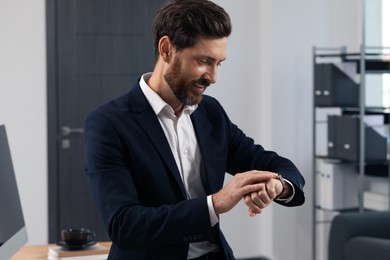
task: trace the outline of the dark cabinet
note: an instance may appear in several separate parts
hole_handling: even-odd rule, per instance
[[[328,118],[328,157],[335,159],[337,159],[357,162],[359,159],[359,138],[360,134],[359,127],[359,118],[350,116],[340,116],[330,115]],[[365,151],[365,161],[368,162],[386,161],[387,145],[387,141],[385,136],[383,136],[372,127],[365,125],[365,138],[364,136],[365,143],[364,147]]]
[[[332,63],[319,63],[314,65],[314,98],[316,106],[338,106],[357,107],[359,102],[359,98],[358,85],[350,75],[349,75],[339,67]]]

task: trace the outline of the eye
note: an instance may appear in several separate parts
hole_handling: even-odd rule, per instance
[[[198,62],[201,64],[207,64],[207,59],[198,59]]]

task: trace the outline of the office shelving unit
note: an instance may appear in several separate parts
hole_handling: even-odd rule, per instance
[[[389,169],[388,141],[389,137],[389,106],[377,105],[366,105],[366,98],[367,92],[366,79],[367,75],[376,74],[390,73],[390,60],[383,47],[369,48],[362,45],[360,52],[348,52],[346,47],[334,48],[313,48],[313,69],[314,73],[313,106],[313,197],[313,260],[326,260],[327,250],[327,233],[334,215],[347,211],[362,211],[367,210],[364,198],[367,187],[367,181],[373,178],[380,178],[384,180],[390,176]]]

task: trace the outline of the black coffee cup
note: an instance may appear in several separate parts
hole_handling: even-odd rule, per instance
[[[83,228],[67,228],[69,229],[64,229],[61,231],[61,235],[64,242],[71,246],[79,246],[84,245],[91,242],[95,240],[95,233],[90,231],[90,230]]]

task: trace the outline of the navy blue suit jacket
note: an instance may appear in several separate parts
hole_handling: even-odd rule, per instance
[[[187,200],[182,180],[164,133],[154,112],[137,83],[130,92],[102,106],[88,116],[85,128],[86,158],[86,171],[95,204],[113,242],[108,259],[186,259],[190,242],[211,241],[219,245],[224,251],[227,259],[234,259],[232,251],[221,232],[218,224],[211,228],[206,197]],[[223,187],[225,172],[233,174],[254,169],[278,172],[295,186],[296,196],[285,206],[296,206],[304,203],[304,195],[302,189],[304,185],[304,179],[292,162],[271,151],[266,151],[259,145],[255,145],[252,139],[246,136],[237,126],[232,123],[219,103],[213,97],[205,96],[191,117],[202,156],[202,181],[207,194],[214,194]]]

